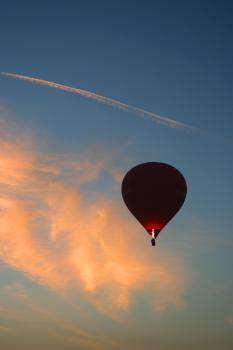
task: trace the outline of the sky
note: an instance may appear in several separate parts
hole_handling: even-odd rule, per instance
[[[208,350],[233,348],[233,232],[232,227],[233,167],[232,162],[233,62],[233,6],[231,1],[147,1],[139,2],[127,1],[39,1],[2,1],[0,15],[0,71],[23,75],[54,82],[94,93],[175,121],[188,127],[175,127],[131,110],[124,110],[69,91],[64,91],[0,75],[0,343],[5,350],[27,350],[31,349],[66,350],[171,349]],[[136,165],[148,161],[168,163],[181,171],[187,181],[188,191],[183,207],[161,232],[155,248],[151,248],[150,237],[126,208],[121,195],[121,182],[127,171]]]

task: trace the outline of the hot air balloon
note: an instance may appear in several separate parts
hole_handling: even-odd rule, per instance
[[[151,242],[154,247],[155,244],[155,239],[159,233],[178,211],[181,207],[185,199],[187,191],[187,187],[186,182],[182,174],[174,167],[165,163],[155,162],[150,162],[146,163],[140,164],[129,170],[125,176],[122,183],[122,196],[126,205],[130,211],[142,225],[145,229],[152,237]]]

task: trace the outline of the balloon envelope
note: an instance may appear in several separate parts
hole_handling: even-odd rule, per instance
[[[175,215],[182,205],[185,199],[187,191],[187,187],[186,182],[182,174],[175,168],[168,164],[156,162],[151,162],[138,165],[130,170],[125,176],[122,183],[122,196],[126,205],[131,212],[147,231],[147,232],[151,234],[153,229],[158,234],[160,231],[171,219]]]

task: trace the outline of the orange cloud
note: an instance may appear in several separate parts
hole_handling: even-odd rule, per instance
[[[5,135],[0,134],[0,259],[12,267],[24,273],[36,282],[63,293],[71,289],[81,291],[86,299],[97,307],[100,311],[110,315],[116,309],[126,310],[134,302],[136,293],[146,293],[151,299],[157,311],[162,313],[170,304],[181,308],[184,304],[184,296],[187,285],[187,274],[180,259],[161,249],[152,250],[148,242],[148,247],[142,246],[141,228],[128,214],[122,202],[108,198],[107,194],[92,192],[85,186],[101,177],[101,172],[109,169],[108,157],[98,158],[93,161],[90,156],[54,155],[39,152],[30,137],[12,133],[8,131]],[[109,174],[114,174],[111,168]]]

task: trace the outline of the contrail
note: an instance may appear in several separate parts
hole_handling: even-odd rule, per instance
[[[113,106],[126,111],[131,112],[136,114],[150,119],[157,123],[165,125],[174,128],[193,129],[193,127],[183,123],[170,118],[159,115],[134,106],[123,103],[114,99],[110,98],[91,92],[90,91],[72,87],[54,82],[48,81],[33,77],[26,76],[24,75],[6,72],[1,72],[2,75],[18,79],[25,80],[25,81],[41,85],[43,85],[60,90],[69,92],[81,95],[85,97],[93,99],[99,102]]]

